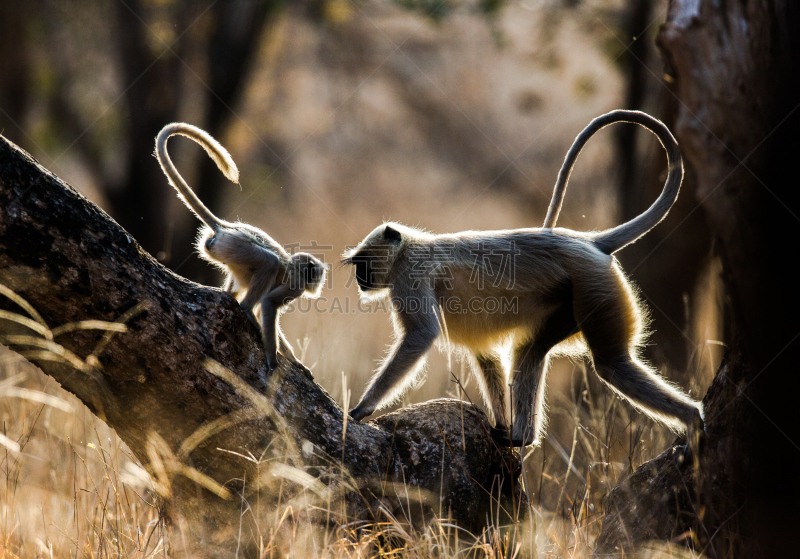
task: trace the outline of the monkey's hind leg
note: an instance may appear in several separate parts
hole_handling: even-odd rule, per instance
[[[546,376],[549,363],[548,354],[556,345],[573,335],[577,330],[570,298],[548,317],[535,334],[535,339],[523,343],[515,348],[512,392],[513,423],[509,443],[513,446],[526,446],[540,442],[546,427]]]
[[[679,431],[683,425],[688,427],[691,435],[703,429],[702,405],[665,380],[655,371],[638,360],[636,355],[641,331],[641,313],[634,295],[626,280],[616,268],[612,268],[607,276],[593,278],[594,290],[580,295],[576,289],[575,315],[591,352],[595,370],[600,378],[615,391],[626,398],[638,409]]]
[[[505,376],[502,369],[502,365],[497,356],[489,354],[479,354],[475,356],[476,363],[475,370],[475,374],[478,379],[482,394],[486,404],[491,410],[494,417],[495,425],[495,429],[507,430],[509,426],[506,416],[505,393]]]

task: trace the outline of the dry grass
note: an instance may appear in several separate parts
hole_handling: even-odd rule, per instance
[[[243,102],[224,141],[242,169],[243,191],[226,186],[227,204],[221,216],[261,226],[282,242],[318,243],[330,263],[385,218],[441,232],[535,226],[541,223],[559,164],[575,133],[594,116],[621,105],[623,80],[595,43],[615,39],[590,2],[592,30],[570,15],[555,25],[547,3],[510,4],[498,24],[509,41],[496,50],[485,23],[455,17],[437,30],[437,56],[430,56],[427,46],[389,56],[396,43],[429,44],[431,29],[410,15],[367,6],[352,30],[370,40],[356,58],[343,31],[319,33],[312,24],[291,13],[282,19],[272,42],[266,42]],[[326,530],[308,519],[326,508],[324,502],[280,500],[276,506],[247,509],[242,520],[259,536],[264,557],[527,557],[566,558],[589,557],[600,530],[604,499],[621,478],[668,447],[674,436],[620,401],[581,365],[559,360],[549,378],[550,424],[544,446],[525,453],[525,480],[532,507],[524,522],[516,526],[489,526],[483,534],[468,534],[443,518],[433,520],[424,531],[412,531],[405,519],[388,516],[374,525],[345,523]],[[29,362],[0,348],[0,477],[0,548],[4,557],[166,557],[182,528],[166,531],[157,506],[157,486],[111,429]],[[284,329],[320,384],[341,403],[355,402],[390,339],[391,327],[387,314],[355,312],[356,290],[343,271],[334,268],[321,311],[291,312],[282,319]],[[560,224],[585,231],[617,224],[610,132],[604,132],[586,148],[574,172]],[[401,406],[447,395],[481,401],[474,382],[458,363],[453,369],[466,391],[465,397],[452,382],[445,357],[432,354],[427,383],[404,398]],[[694,368],[681,376],[696,379],[690,393],[701,397],[712,377],[721,352],[698,343]],[[80,173],[70,176],[75,161],[56,171],[102,205],[102,191]],[[168,227],[196,227],[196,221],[176,199]],[[429,133],[432,114],[455,131],[446,142]],[[691,335],[696,341],[715,337],[719,325],[707,318]],[[653,557],[693,557],[682,547],[663,546],[646,553]],[[287,159],[279,166],[269,155],[276,148]],[[200,82],[189,80],[189,98],[202,89]],[[697,309],[705,317],[717,316],[716,308]],[[92,62],[88,75],[107,76]],[[356,67],[344,70],[335,64],[342,58]],[[200,123],[198,115],[189,107],[187,121]],[[86,28],[83,16],[71,23]],[[83,33],[66,34],[79,42]]]
[[[319,522],[320,515],[340,520],[339,511],[332,509],[325,487],[306,473],[287,466],[281,477],[305,489],[270,506],[243,507],[242,523],[255,534],[263,557],[528,557],[589,557],[601,526],[603,500],[620,478],[667,446],[673,438],[669,432],[637,414],[593,380],[582,364],[559,362],[552,379],[567,389],[557,390],[551,406],[551,424],[545,446],[525,453],[525,481],[532,504],[526,518],[516,525],[501,526],[491,521],[482,534],[470,534],[443,517],[434,519],[422,530],[414,530],[406,518],[395,518],[385,510],[383,520],[370,523],[341,521],[329,524]],[[180,521],[174,530],[166,530],[158,505],[158,486],[110,428],[21,356],[4,349],[0,355],[0,408],[3,422],[0,440],[0,474],[5,476],[0,504],[0,548],[4,557],[168,557],[181,535]],[[693,557],[685,548],[667,545],[642,551],[648,557]],[[105,323],[86,323],[77,326],[120,330]],[[48,350],[58,357],[64,350],[53,341]],[[462,388],[453,383],[450,396],[459,397]],[[48,339],[55,330],[44,329],[42,339]],[[463,388],[470,391],[469,378],[464,376]],[[25,322],[6,313],[3,319]]]

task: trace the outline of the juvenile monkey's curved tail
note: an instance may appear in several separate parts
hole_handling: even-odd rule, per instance
[[[210,135],[201,129],[185,123],[172,123],[165,126],[158,134],[156,140],[156,156],[163,171],[184,202],[207,226],[216,232],[225,223],[214,215],[202,202],[184,180],[175,167],[171,160],[167,151],[167,140],[174,135],[182,135],[191,139],[198,143],[207,153],[226,177],[234,183],[238,183],[239,175],[237,167],[227,150]]]
[[[604,253],[611,254],[639,239],[663,219],[677,199],[683,176],[683,168],[682,159],[677,142],[667,127],[660,121],[644,112],[624,110],[615,110],[594,119],[576,138],[565,159],[558,176],[553,195],[544,224],[544,228],[553,228],[560,212],[568,180],[577,157],[588,140],[599,130],[613,123],[620,122],[628,122],[637,124],[647,129],[655,134],[667,152],[668,174],[662,193],[654,203],[643,213],[629,222],[596,234],[592,238],[593,243]]]

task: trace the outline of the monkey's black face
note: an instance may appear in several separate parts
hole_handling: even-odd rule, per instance
[[[355,266],[355,273],[356,281],[362,291],[369,291],[377,289],[370,268],[370,259],[367,257],[355,257],[351,259],[351,263]]]
[[[395,247],[387,245],[385,246],[375,246],[364,249],[358,253],[344,260],[344,264],[349,264],[355,266],[355,279],[359,287],[362,292],[369,292],[384,289],[392,286],[389,280],[390,265]]]
[[[317,258],[307,253],[298,253],[292,256],[292,261],[296,268],[295,277],[301,282],[300,286],[307,295],[310,294],[314,297],[318,296],[326,276],[326,266]]]
[[[373,292],[393,287],[390,279],[392,266],[399,252],[402,248],[402,235],[392,224],[385,224],[378,227],[356,247],[347,251],[341,263],[355,266],[355,279],[362,293]]]
[[[315,290],[318,285],[323,281],[325,274],[325,270],[323,266],[316,262],[310,262],[305,267],[304,271],[306,286],[307,284],[309,290]]]

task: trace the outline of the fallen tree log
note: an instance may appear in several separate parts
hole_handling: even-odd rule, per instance
[[[242,503],[257,491],[265,491],[288,467],[301,482],[344,504],[349,519],[384,520],[383,513],[422,521],[442,511],[462,526],[478,534],[492,516],[504,522],[516,519],[525,500],[519,481],[519,454],[494,446],[485,415],[477,407],[455,400],[437,400],[397,411],[366,424],[348,422],[345,431],[343,411],[306,370],[281,360],[279,369],[268,377],[259,335],[229,293],[191,283],[160,265],[105,213],[36,162],[21,149],[0,136],[0,283],[31,303],[27,311],[8,297],[0,297],[0,308],[29,318],[24,320],[0,320],[0,342],[31,359],[113,428],[151,475],[163,498],[168,518],[182,522],[193,556],[230,556],[237,542]],[[125,322],[126,332],[108,333],[86,328],[57,331],[55,326],[89,320]],[[405,491],[412,493],[418,510],[403,510]]]

